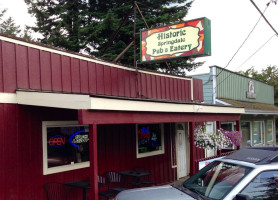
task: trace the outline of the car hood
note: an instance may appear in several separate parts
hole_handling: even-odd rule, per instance
[[[187,194],[169,185],[165,185],[167,186],[150,187],[134,189],[127,190],[123,191],[116,196],[115,200],[194,200],[194,198],[193,198]]]

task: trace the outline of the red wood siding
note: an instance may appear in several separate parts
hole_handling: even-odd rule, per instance
[[[66,182],[89,178],[89,168],[82,169],[48,175],[43,175],[42,148],[42,121],[57,120],[77,120],[77,111],[69,110],[22,106],[7,104],[0,104],[0,156],[0,199],[11,200],[36,200],[34,199],[46,200],[45,192],[43,189],[43,185],[48,182]],[[77,199],[80,200],[82,191],[78,191],[80,198]]]
[[[203,92],[202,80],[200,79],[193,79],[193,99],[198,102],[202,102],[204,101]]]
[[[136,158],[136,128],[135,124],[124,124],[120,125],[98,125],[98,146],[99,174],[103,175],[105,172],[113,170],[118,171],[130,170],[136,167],[141,167],[150,170],[152,174],[151,179],[156,181],[158,184],[170,182],[174,180],[173,178],[174,170],[171,166],[171,137],[171,127],[175,125],[167,124],[164,125],[165,143],[165,153],[161,155],[154,156],[142,158]]]
[[[0,186],[1,190],[0,195],[0,199],[16,200],[35,199],[45,200],[46,198],[43,188],[44,184],[48,182],[59,182],[63,183],[76,180],[89,179],[89,168],[75,170],[47,175],[43,175],[42,128],[42,121],[48,121],[53,120],[58,121],[77,120],[77,111],[73,110],[60,109],[4,104],[0,104],[0,158]],[[157,181],[157,183],[166,183],[174,180],[174,170],[171,166],[171,148],[170,139],[171,131],[174,125],[170,124],[165,124],[164,128],[165,138],[165,154],[143,158],[136,159],[135,138],[135,124],[124,125],[97,125],[98,137],[98,164],[99,174],[103,174],[108,170],[113,170],[117,171],[131,169],[136,166],[140,166],[150,170],[153,174],[151,178]],[[78,190],[78,197],[74,200],[81,200],[82,192]]]
[[[16,88],[72,93],[79,93],[97,95],[118,96],[123,97],[156,99],[191,102],[191,80],[177,77],[163,76],[158,74],[140,71],[137,73],[134,71],[91,62],[49,52],[4,41],[0,41],[0,92],[15,92]],[[200,80],[194,80],[194,100],[199,101],[203,101],[202,86]]]

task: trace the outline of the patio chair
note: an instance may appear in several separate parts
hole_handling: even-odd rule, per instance
[[[109,198],[116,195],[117,193],[117,192],[110,190],[109,189],[107,184],[106,186],[106,177],[102,176],[98,176],[98,184],[100,188],[99,189],[98,195],[104,198],[106,199],[104,200],[109,200]]]
[[[108,182],[108,189],[116,192],[117,193],[121,192],[122,191],[129,189],[125,187],[124,188],[123,183],[121,179],[122,176],[117,172],[112,171],[108,171],[106,174],[106,175]]]
[[[46,183],[44,186],[44,190],[45,188],[47,200],[68,200],[69,198],[70,187],[67,186],[61,183],[53,182],[49,183]]]

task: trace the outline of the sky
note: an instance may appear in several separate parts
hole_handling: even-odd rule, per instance
[[[270,27],[262,17],[256,27],[247,40],[244,42],[260,18],[260,14],[250,0],[195,0],[192,5],[187,16],[185,17],[185,21],[198,18],[205,17],[211,20],[211,43],[212,55],[198,58],[195,59],[195,62],[205,62],[205,64],[197,69],[187,73],[189,75],[205,73],[209,72],[209,66],[216,65],[232,71],[244,71],[252,67],[256,70],[266,69],[269,66],[278,65],[278,36],[274,36],[275,32]],[[27,7],[23,0],[0,0],[0,9],[7,8],[8,10],[6,15],[14,18],[17,24],[23,28],[25,24],[29,25],[33,25],[35,21],[27,12]],[[260,9],[273,27],[278,33],[278,4],[271,3],[267,8],[266,4],[272,0],[253,0],[258,7]]]
[[[270,65],[276,65],[278,68],[278,36],[271,37],[276,34],[265,21],[262,17],[258,24],[245,43],[243,43],[261,16],[250,0],[195,0],[185,19],[188,20],[201,17],[205,17],[211,20],[211,41],[212,55],[205,57],[195,59],[195,62],[200,62],[205,61],[205,64],[197,69],[188,74],[199,74],[209,72],[209,66],[216,65],[232,71],[245,71],[252,67],[258,71],[265,69]],[[266,10],[266,4],[271,0],[252,0],[263,13],[267,19],[278,33],[278,4],[271,3]]]

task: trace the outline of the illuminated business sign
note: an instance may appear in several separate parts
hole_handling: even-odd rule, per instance
[[[60,135],[56,135],[52,137],[51,137],[48,142],[48,143],[51,147],[55,147],[55,148],[59,147],[64,146],[66,142],[66,138],[64,136]]]
[[[149,30],[145,30],[141,31],[141,62],[150,62],[163,61],[171,59],[177,59],[185,57],[195,57],[206,56],[211,55],[211,37],[210,20],[206,18],[197,19],[177,24],[172,25]]]
[[[87,143],[89,140],[88,134],[85,130],[81,130],[81,131],[76,132],[72,135],[70,136],[69,140],[70,144],[71,144],[75,147],[79,147],[79,145],[83,143]]]

